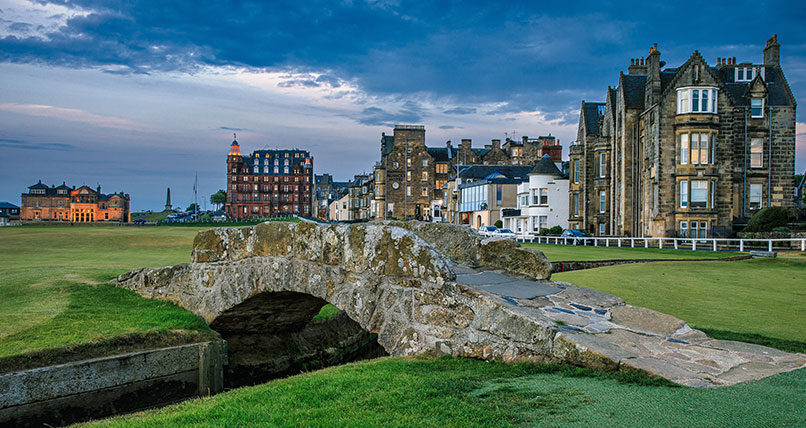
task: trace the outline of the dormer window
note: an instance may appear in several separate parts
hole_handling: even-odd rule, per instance
[[[757,74],[761,75],[763,80],[765,76],[765,67],[736,67],[734,73],[734,82],[748,82],[753,80]]]
[[[751,118],[763,118],[764,98],[751,98],[750,103]]]
[[[677,114],[700,113],[717,113],[717,101],[718,89],[711,87],[686,87],[677,89]]]

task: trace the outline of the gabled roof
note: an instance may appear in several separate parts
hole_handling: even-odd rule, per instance
[[[2,201],[0,201],[0,208],[5,209],[18,209],[19,207],[8,202]]]
[[[607,104],[603,103],[591,103],[585,102],[584,107],[582,112],[584,117],[586,130],[588,136],[592,136],[599,135],[600,133],[599,123],[600,107],[604,108],[603,107]]]
[[[450,161],[454,154],[452,149],[448,147],[426,147],[427,152],[434,160],[439,162]]]
[[[483,157],[491,151],[491,149],[483,148],[473,148],[472,151],[476,153],[479,157]]]
[[[529,175],[544,175],[559,176],[563,176],[562,172],[558,169],[555,163],[547,153],[535,164]]]
[[[49,189],[49,187],[41,182],[41,180],[39,180],[38,183],[28,187],[30,189]]]
[[[67,183],[63,181],[62,185],[61,185],[57,187],[56,186],[56,190],[71,190],[71,188],[65,184]]]
[[[633,108],[644,109],[644,97],[647,75],[624,75],[621,84],[626,108]],[[663,75],[661,79],[663,80]]]

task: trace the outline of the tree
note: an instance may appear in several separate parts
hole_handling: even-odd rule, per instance
[[[191,203],[188,207],[186,211],[198,211],[198,205],[194,203]]]
[[[210,203],[216,205],[218,210],[219,209],[220,209],[222,205],[226,202],[226,198],[227,196],[225,190],[221,189],[215,193],[211,195],[210,199]]]
[[[746,232],[768,232],[780,227],[786,227],[789,222],[793,219],[793,213],[789,209],[775,206],[771,207],[763,208],[752,216],[744,230]]]

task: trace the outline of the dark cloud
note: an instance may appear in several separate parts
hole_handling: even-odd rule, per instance
[[[63,151],[72,150],[76,148],[74,145],[63,143],[34,143],[21,140],[11,139],[4,139],[0,138],[0,148],[34,150],[57,151]]]
[[[421,121],[421,116],[416,112],[411,110],[403,109],[396,113],[388,112],[386,110],[376,107],[370,107],[363,110],[358,118],[354,119],[359,123],[371,126],[384,126],[391,127],[396,124],[407,123],[415,123]]]
[[[249,131],[249,130],[242,128],[233,127],[225,126],[220,126],[219,129],[238,132],[243,131]]]
[[[439,129],[448,130],[453,129],[457,129],[457,127],[452,125],[443,125],[438,127]]]
[[[461,115],[474,114],[476,113],[476,108],[460,107],[456,107],[451,109],[443,111],[444,114]]]
[[[32,24],[19,22],[15,22],[8,26],[11,31],[21,32],[25,32],[29,31],[33,28]]]

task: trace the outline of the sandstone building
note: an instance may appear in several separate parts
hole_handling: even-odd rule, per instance
[[[604,103],[582,103],[576,144],[570,146],[569,227],[589,230],[597,235],[715,237],[729,235],[743,226],[756,211],[767,206],[792,206],[795,142],[795,118],[796,102],[780,66],[778,37],[773,36],[764,47],[762,63],[737,62],[735,58],[720,58],[711,66],[696,50],[684,64],[676,68],[665,68],[656,45],[651,48],[647,58],[633,59],[626,74],[620,72],[618,86],[607,89]]]
[[[506,140],[503,146],[500,139],[494,139],[483,148],[473,148],[471,139],[463,139],[457,148],[448,140],[443,147],[427,147],[425,143],[425,127],[420,125],[396,125],[392,135],[381,134],[381,158],[374,168],[374,192],[371,210],[376,218],[413,218],[423,220],[431,220],[440,216],[448,202],[443,200],[443,187],[464,165],[532,165],[545,154],[560,162],[562,149],[557,139],[551,135],[532,139],[524,136],[521,141]]]
[[[28,187],[28,192],[21,195],[22,203],[20,218],[25,221],[58,221],[84,223],[95,222],[130,222],[130,196],[122,192],[110,194],[102,194],[100,185],[96,190],[84,185],[78,188],[68,186],[64,183],[58,187],[53,185],[48,186],[40,182]]]
[[[249,155],[242,155],[237,140],[233,140],[227,159],[227,199],[224,210],[229,217],[237,219],[295,214],[302,216],[312,216],[314,207],[313,194],[313,159],[309,152],[301,150],[258,150]]]

